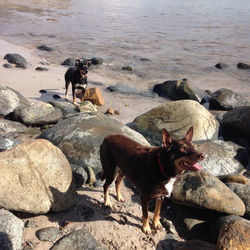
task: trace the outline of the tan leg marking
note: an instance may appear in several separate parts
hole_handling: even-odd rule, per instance
[[[156,200],[155,213],[153,219],[153,228],[156,229],[161,229],[162,227],[162,226],[159,219],[160,217],[160,213],[163,200],[162,199],[158,199]]]
[[[142,231],[146,234],[150,234],[151,232],[150,226],[149,223],[149,218],[145,218],[143,215],[142,219],[142,223],[143,221],[142,226]]]
[[[107,206],[111,207],[111,204],[108,192],[108,189],[104,194],[104,202],[105,206]]]
[[[122,174],[118,174],[115,184],[116,188],[117,198],[118,201],[123,202],[124,200],[124,199],[121,194],[120,191],[120,187],[121,183],[124,178],[124,176]]]

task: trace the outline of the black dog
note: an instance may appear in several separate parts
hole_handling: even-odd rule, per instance
[[[68,90],[70,82],[72,83],[72,89],[73,103],[76,104],[76,95],[75,90],[77,89],[81,89],[82,91],[81,103],[82,101],[83,103],[84,95],[85,91],[87,87],[87,77],[88,69],[91,64],[91,60],[76,60],[76,62],[75,67],[73,67],[69,68],[65,74],[65,86],[66,90],[65,95],[65,99],[68,100]]]

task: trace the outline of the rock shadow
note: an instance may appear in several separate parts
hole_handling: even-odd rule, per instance
[[[9,234],[7,234],[4,232],[0,232],[0,249],[3,250],[13,250],[13,245],[8,235]]]

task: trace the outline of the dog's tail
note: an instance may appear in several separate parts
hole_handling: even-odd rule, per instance
[[[100,146],[100,160],[102,164],[102,168],[101,181],[105,180],[106,178],[104,172],[104,158],[103,160],[104,156],[105,153],[104,150],[105,145],[104,147],[104,141]]]

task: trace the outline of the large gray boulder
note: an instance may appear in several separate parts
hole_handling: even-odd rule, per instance
[[[11,138],[6,138],[0,135],[0,152],[4,151],[11,148],[20,143],[22,142],[19,140],[18,140]]]
[[[241,107],[235,108],[227,112],[223,117],[222,123],[223,129],[227,130],[227,133],[231,136],[240,136],[248,138],[250,138],[250,106],[245,106]]]
[[[170,80],[160,84],[156,84],[153,89],[154,93],[155,92],[161,96],[169,98],[172,100],[178,100],[187,99],[194,100],[200,103],[205,100],[208,99],[208,94],[204,91],[195,86],[187,79],[182,79],[184,80]]]
[[[79,110],[78,112],[77,109],[75,105],[69,102],[63,101],[53,101],[49,102],[52,106],[60,109],[63,115],[63,118],[66,119],[76,115],[77,114],[79,114]]]
[[[200,164],[202,169],[206,171],[215,176],[229,175],[236,174],[242,171],[244,167],[241,163],[244,159],[243,160],[244,154],[244,148],[230,141],[225,141],[216,140],[212,141],[207,141],[200,144],[196,144],[196,148],[207,156],[205,158]],[[242,152],[242,156],[241,153],[239,153]]]
[[[226,249],[231,250],[231,249],[244,250],[250,249],[250,240],[249,236],[250,228],[250,222],[247,220],[234,220],[224,225],[220,230],[219,236],[216,245],[216,249],[218,250],[222,250]]]
[[[179,101],[168,102],[153,109],[139,116],[131,123],[130,127],[145,136],[146,139],[152,144],[159,145],[161,142],[161,130],[165,127],[174,138],[179,139],[185,137],[186,133],[189,128],[193,126],[194,132],[193,141],[198,141],[205,140],[216,139],[218,135],[218,131],[219,123],[210,112],[197,102],[192,100],[183,100]]]
[[[18,218],[10,212],[4,209],[0,209],[0,249],[3,250],[21,250],[22,248],[22,240],[23,234],[24,224],[22,220]]]
[[[243,106],[250,105],[250,103],[246,100],[239,94],[229,89],[221,88],[213,93],[210,99],[210,107],[211,109],[226,110],[230,110],[237,107]]]
[[[188,172],[184,174],[176,181],[172,195],[172,199],[174,202],[188,206],[195,207],[203,209],[207,209],[219,212],[224,213],[242,216],[245,212],[245,206],[242,200],[234,193],[222,182],[216,177],[204,171],[199,172]]]
[[[118,121],[113,119],[109,117],[98,114],[91,114],[84,113],[65,120],[60,121],[52,128],[41,134],[40,137],[46,139],[50,141],[61,149],[68,159],[71,164],[75,164],[84,168],[90,166],[97,173],[101,171],[101,166],[99,153],[99,149],[100,145],[105,137],[111,134],[122,134],[127,136],[135,140],[140,143],[145,145],[149,145],[145,138],[141,135],[135,131],[129,128]]]
[[[0,207],[16,211],[22,211],[35,214],[46,213],[51,209],[54,211],[61,211],[70,208],[74,202],[74,190],[72,187],[72,172],[68,161],[59,148],[58,148],[48,141],[39,139],[38,140],[28,141],[20,144],[6,151],[0,153]]]
[[[63,114],[59,108],[45,106],[31,106],[19,107],[19,108],[15,110],[15,115],[17,120],[21,121],[23,124],[28,125],[43,125],[56,123],[59,120],[63,118]]]
[[[250,186],[238,183],[228,183],[227,186],[235,193],[239,196],[244,203],[246,208],[246,211],[244,216],[248,219],[250,219]]]
[[[8,88],[0,85],[0,115],[6,116],[11,113],[20,105],[18,96],[17,95],[15,92]]]
[[[4,119],[0,119],[0,136],[7,137],[13,137],[17,136],[21,134],[25,131],[27,127],[24,125],[18,122],[8,120]]]
[[[28,99],[21,94],[21,93],[14,89],[6,86],[6,88],[14,92],[17,96],[19,100],[20,105],[23,106],[30,106],[31,104]]]

